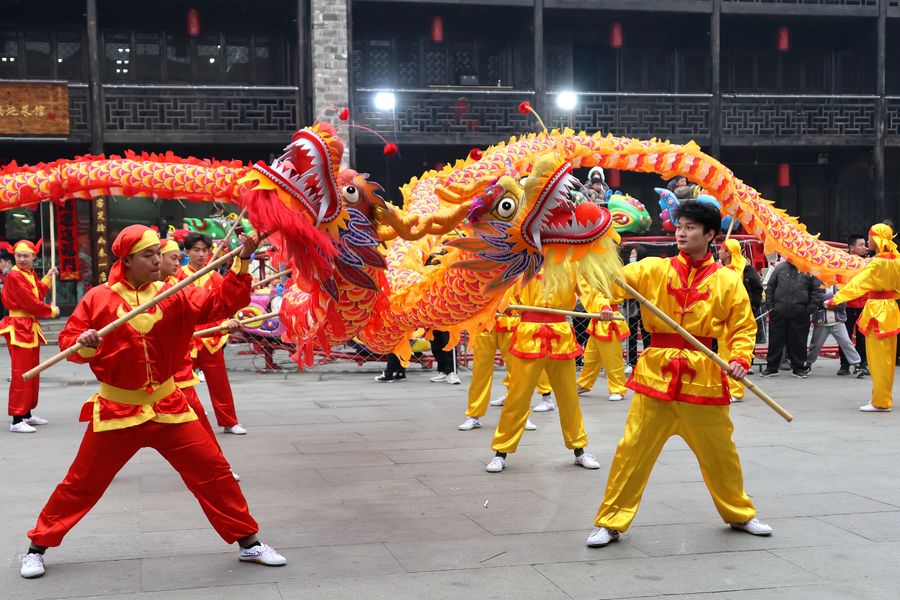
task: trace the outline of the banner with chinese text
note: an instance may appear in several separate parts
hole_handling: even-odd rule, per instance
[[[0,134],[25,135],[29,134],[46,135],[68,135],[70,131],[68,108],[68,86],[64,83],[0,82]]]

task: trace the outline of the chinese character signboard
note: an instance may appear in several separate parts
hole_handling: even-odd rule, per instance
[[[72,199],[59,205],[56,212],[57,220],[57,237],[59,260],[59,278],[64,281],[77,281],[81,279],[78,258],[78,223],[76,205],[76,200]]]
[[[68,90],[66,83],[19,83],[0,83],[0,134],[25,135],[31,134],[42,135],[69,135]]]
[[[111,262],[109,252],[110,241],[108,234],[108,214],[107,197],[103,196],[98,196],[92,203],[92,214],[94,229],[96,235],[93,239],[94,259],[95,270],[96,276],[95,281],[101,284],[106,283]]]

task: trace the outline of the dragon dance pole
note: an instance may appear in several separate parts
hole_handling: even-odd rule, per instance
[[[238,247],[208,264],[191,275],[173,285],[156,296],[113,321],[99,330],[98,334],[101,338],[128,322],[135,317],[155,306],[167,298],[173,295],[208,273],[216,269],[239,254],[243,246]],[[22,378],[27,381],[48,368],[64,360],[84,347],[84,344],[77,343],[25,373]]]
[[[582,318],[597,319],[601,319],[601,314],[577,311],[571,311],[546,307],[540,307],[524,305],[511,304],[507,307],[513,310],[526,311],[562,315]],[[612,319],[622,321],[626,320],[623,316],[617,315]]]
[[[701,342],[631,286],[621,277],[616,277],[616,283],[635,299],[662,320],[696,348],[703,353],[725,371],[729,370],[729,364],[717,354]],[[742,383],[771,408],[790,423],[793,419],[792,415],[762,390],[749,380],[744,379]]]
[[[258,289],[263,287],[267,284],[283,276],[290,274],[292,270],[290,268],[272,275],[265,279],[259,281],[253,284],[252,289]]]
[[[266,314],[252,316],[238,321],[238,324],[242,325],[242,326],[259,321],[263,321],[267,319],[276,317],[280,314],[277,310]],[[212,327],[195,332],[192,337],[195,338],[205,337],[225,330],[229,327],[223,323],[217,326]]]
[[[51,269],[56,268],[56,246],[55,223],[55,214],[53,202],[52,201],[48,203],[49,211],[50,235],[51,267]],[[56,276],[54,275],[51,279],[51,305],[55,306],[57,302],[57,295]]]

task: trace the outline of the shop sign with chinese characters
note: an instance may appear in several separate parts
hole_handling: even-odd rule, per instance
[[[65,83],[4,82],[0,84],[0,134],[23,135],[68,135],[70,131],[68,108],[68,89]]]

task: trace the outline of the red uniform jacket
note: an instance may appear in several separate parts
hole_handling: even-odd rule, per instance
[[[25,271],[13,266],[5,278],[2,293],[2,301],[10,315],[0,320],[0,334],[9,335],[10,344],[25,348],[32,348],[46,342],[37,318],[50,318],[58,315],[58,311],[42,301],[50,289],[37,275],[34,271]]]
[[[221,350],[225,345],[228,339],[228,333],[222,332],[194,339],[192,355],[196,357],[196,352],[202,348],[204,348],[211,354]],[[218,272],[213,271],[194,282],[193,285],[200,288],[209,290],[221,287],[223,278]],[[246,304],[239,307],[224,318],[199,325],[196,330],[205,329],[219,325],[225,320],[233,317],[237,311],[246,306]],[[181,280],[186,276],[192,275],[195,271],[189,264],[182,267],[182,273],[178,276]]]
[[[101,385],[100,391],[87,402],[82,411],[81,420],[93,419],[94,431],[118,429],[138,425],[149,420],[165,423],[179,423],[197,419],[173,377],[183,367],[196,325],[229,317],[248,304],[251,281],[244,262],[240,276],[231,271],[222,280],[222,286],[210,289],[189,286],[106,336],[97,349],[85,348],[71,356],[70,361],[88,363]],[[111,285],[107,284],[91,289],[79,303],[59,337],[60,348],[65,349],[75,344],[79,335],[87,329],[100,329],[172,284],[160,282],[149,283],[137,291],[124,280]]]

